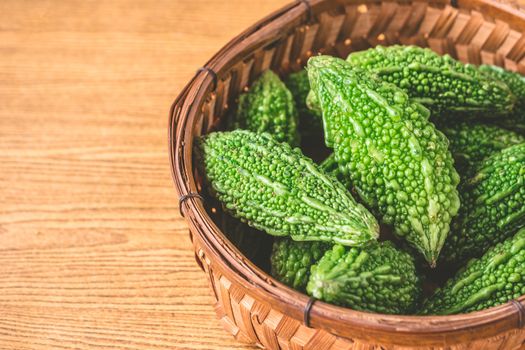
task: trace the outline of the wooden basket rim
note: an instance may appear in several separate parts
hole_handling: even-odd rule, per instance
[[[434,346],[455,343],[476,338],[481,334],[485,337],[495,336],[518,328],[522,316],[519,309],[511,302],[485,310],[466,314],[443,316],[412,316],[379,314],[362,312],[336,306],[318,301],[312,308],[310,314],[310,325],[314,328],[324,329],[336,335],[346,337],[358,337],[392,341],[392,333],[399,334],[398,345],[420,344]],[[226,265],[232,273],[233,282],[241,284],[244,288],[253,290],[255,297],[283,313],[301,321],[309,297],[278,282],[248,260],[226,238],[209,216],[199,199],[190,198],[185,201],[185,216],[193,233],[198,232],[198,238],[206,248],[208,255]],[[178,95],[170,109],[168,135],[171,168],[173,180],[179,196],[197,192],[197,187],[193,177],[191,149],[193,139],[191,122],[197,114],[208,93],[216,87],[215,77],[205,70],[200,70]],[[380,0],[310,0],[307,6],[304,1],[292,2],[261,20],[233,39],[214,55],[204,66],[215,72],[220,79],[221,73],[232,67],[229,63],[243,53],[276,41],[283,32],[281,25],[294,26],[307,23],[312,8],[325,6],[330,3],[380,3]],[[503,19],[519,17],[519,21],[511,20],[513,27],[525,30],[525,13],[506,4],[489,0],[434,0],[427,3],[445,6],[452,3],[460,8],[480,10],[487,9]],[[425,0],[405,1],[388,0],[382,2],[416,2]],[[517,300],[525,307],[525,295]],[[365,330],[367,335],[359,334]]]

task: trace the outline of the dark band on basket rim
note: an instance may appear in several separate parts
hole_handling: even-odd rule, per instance
[[[312,21],[314,17],[312,8],[309,0],[298,0],[299,3],[303,3],[307,8],[308,18],[307,16],[307,21],[308,23]]]
[[[510,303],[517,309],[518,313],[518,328],[521,329],[525,327],[525,306],[520,302],[516,300],[511,300]]]
[[[305,306],[303,317],[303,321],[306,327],[310,327],[310,314],[313,304],[318,300],[312,297],[311,297]]]
[[[204,199],[200,194],[193,192],[191,192],[181,196],[179,199],[179,211],[181,216],[184,217],[185,217],[184,212],[183,214],[182,208],[184,201],[190,198],[197,198],[201,200],[202,201],[204,201]]]
[[[203,71],[206,72],[212,76],[213,86],[212,91],[216,89],[217,87],[217,75],[215,71],[208,67],[201,67],[196,71],[196,75],[197,74]]]
[[[451,0],[451,3],[450,3],[452,7],[457,8],[458,8],[458,0]]]

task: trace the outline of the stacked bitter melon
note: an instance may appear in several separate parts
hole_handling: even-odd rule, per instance
[[[521,134],[525,127],[525,80],[521,75],[491,66],[475,67],[415,46],[378,47],[350,54],[346,60],[328,56],[313,56],[303,70],[281,77],[270,71],[264,72],[239,98],[225,130],[198,137],[194,146],[195,160],[204,180],[206,193],[222,203],[225,235],[249,258],[264,260],[262,268],[270,270],[273,277],[284,284],[316,299],[360,311],[393,314],[439,315],[472,312],[501,304],[525,294],[525,135]],[[261,255],[260,236],[274,247]],[[319,141],[330,148],[332,153],[319,152]],[[441,283],[436,292],[423,295],[435,283]],[[456,276],[443,283],[443,277],[455,271]],[[325,161],[318,165],[305,154]]]
[[[478,257],[489,248],[495,244],[503,241],[525,225],[525,142],[502,150],[494,154],[469,170],[470,173],[465,176],[460,186],[461,199],[462,203],[458,215],[453,221],[451,233],[446,242],[442,255],[444,260],[452,262],[463,262],[473,257]]]
[[[434,112],[457,112],[468,113],[467,116],[484,113],[488,117],[508,114],[514,106],[515,98],[506,84],[480,72],[475,66],[459,62],[448,55],[441,56],[427,48],[394,45],[389,47],[378,46],[375,48],[350,54],[347,59],[352,64],[375,74],[384,81],[392,83],[406,91],[413,99],[425,105]]]
[[[391,242],[381,242],[364,248],[352,247],[345,247],[338,245],[327,251],[317,263],[312,266],[311,273],[307,287],[308,293],[314,297],[328,302],[358,310],[392,314],[404,314],[412,312],[417,304],[420,291],[419,279],[417,275],[412,257],[407,253],[395,248]]]
[[[472,260],[440,289],[435,292],[425,303],[420,314],[455,314],[481,310],[490,307],[499,305],[513,299],[516,299],[525,294],[525,229],[523,229],[514,236],[488,250],[481,258]]]
[[[521,134],[525,134],[525,78],[518,73],[508,71],[500,67],[489,65],[483,65],[479,67],[483,73],[492,78],[504,82],[510,89],[516,98],[516,102],[511,113],[504,118],[500,118],[497,122],[502,125],[520,132]]]
[[[478,122],[459,122],[454,124],[448,123],[439,123],[440,130],[446,135],[450,143],[449,148],[456,162],[456,167],[459,171],[460,175],[464,176],[466,171],[472,168],[477,164],[495,153],[511,146],[525,142],[525,137],[513,131],[502,128],[496,125]]]
[[[235,130],[230,132],[216,132],[205,136],[196,143],[196,154],[210,184],[210,192],[223,203],[225,210],[249,225],[255,228],[276,236],[288,236],[299,241],[318,240],[354,246],[363,245],[378,237],[378,224],[375,218],[347,192],[343,185],[320,170],[319,166],[286,143],[280,143],[268,133],[259,134],[246,130]]]

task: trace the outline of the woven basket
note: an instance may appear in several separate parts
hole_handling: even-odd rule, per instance
[[[525,298],[483,311],[462,315],[427,317],[386,315],[359,312],[319,302],[312,303],[308,297],[281,284],[243,256],[227,239],[212,219],[200,193],[200,182],[192,163],[192,144],[195,137],[218,127],[240,92],[263,71],[270,68],[283,74],[300,69],[311,55],[324,53],[345,57],[349,52],[377,45],[412,44],[431,48],[438,53],[447,53],[465,62],[494,64],[525,73],[525,14],[516,2],[480,0],[391,1],[317,0],[294,2],[259,22],[234,39],[221,50],[199,71],[174,102],[170,115],[169,143],[174,181],[181,200],[180,209],[188,222],[196,260],[207,276],[216,301],[214,307],[221,323],[238,341],[271,349],[525,349]]]

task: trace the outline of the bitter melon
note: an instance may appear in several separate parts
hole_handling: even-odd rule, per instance
[[[450,234],[446,241],[442,256],[445,261],[459,263],[463,262],[472,257],[479,257],[491,246],[508,238],[525,225],[525,142],[505,149],[486,159],[468,173],[471,175],[463,179],[460,185],[461,205],[458,215],[453,221]]]
[[[378,237],[378,223],[368,210],[358,203],[354,199],[338,181],[326,174],[310,159],[304,156],[298,148],[293,148],[286,143],[277,142],[272,136],[266,133],[259,134],[245,130],[235,130],[230,132],[215,132],[198,139],[196,143],[196,159],[206,176],[211,194],[221,201],[226,211],[251,226],[275,236],[288,236],[295,240],[312,240],[336,242],[346,245],[362,245]]]
[[[457,123],[447,123],[439,128],[447,137],[450,143],[449,148],[453,155],[456,161],[456,168],[463,170],[459,172],[463,174],[466,169],[475,166],[476,164],[501,150],[510,146],[525,142],[525,137],[514,132],[494,125],[476,122],[461,122]]]
[[[505,83],[516,97],[516,103],[509,117],[499,119],[498,123],[512,130],[516,130],[525,135],[525,77],[524,77],[518,73],[508,71],[500,67],[489,65],[483,65],[479,67],[482,72],[493,78],[498,79]]]
[[[271,262],[272,276],[287,285],[300,291],[304,291],[310,275],[310,267],[315,264],[332,245],[328,243],[315,241],[313,242],[297,242],[287,238],[277,238],[274,242],[272,249]]]
[[[428,110],[420,104],[412,102],[404,91],[341,59],[328,56],[316,56],[308,60],[308,72],[312,90],[316,95],[322,109],[326,144],[334,149],[335,158],[343,174],[349,178],[365,204],[379,214],[385,223],[392,224],[397,235],[404,238],[420,251],[431,265],[435,265],[438,256],[449,230],[449,225],[459,206],[459,199],[456,187],[459,181],[445,136],[427,120]]]
[[[249,91],[240,95],[238,107],[233,124],[234,129],[241,128],[260,133],[265,132],[270,133],[277,141],[286,142],[293,146],[298,146],[300,141],[300,136],[298,132],[298,115],[292,94],[276,74],[271,71],[266,71],[254,82]]]
[[[525,229],[522,229],[513,237],[495,246],[485,253],[481,258],[470,261],[466,267],[458,273],[454,278],[447,281],[444,287],[437,290],[424,304],[420,314],[435,314],[442,315],[464,313],[481,310],[502,304],[510,300],[515,299],[525,294]]]
[[[412,46],[405,46],[395,45],[387,47],[379,46],[363,51],[351,53],[347,59],[351,64],[376,74],[384,81],[392,83],[406,91],[412,99],[423,104],[434,112],[468,112],[469,116],[473,115],[496,116],[509,113],[513,106],[515,99],[507,86],[499,81],[489,78],[483,74],[473,65],[461,63],[448,55],[441,56],[429,49]]]
[[[420,294],[420,288],[419,281],[412,258],[409,254],[395,248],[391,242],[383,242],[361,248],[336,245],[325,253],[318,263],[312,267],[310,276],[307,286],[307,292],[314,297],[324,301],[358,310],[394,314],[402,314],[411,312],[416,304]]]

